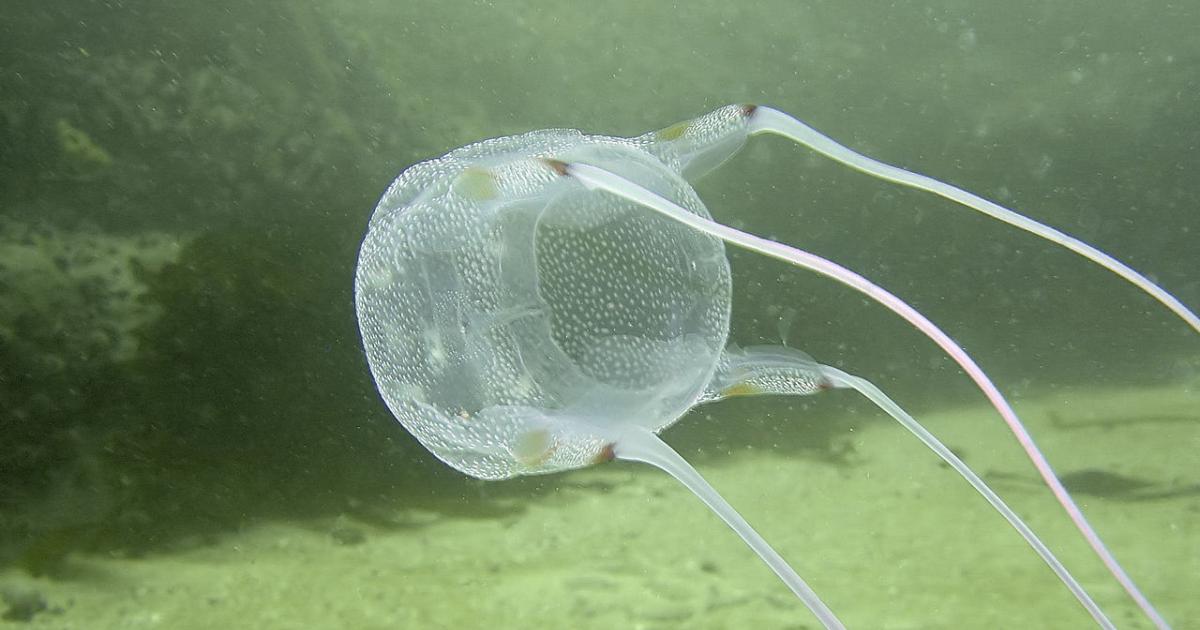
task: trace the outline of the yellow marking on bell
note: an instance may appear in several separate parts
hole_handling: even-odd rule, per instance
[[[513,454],[522,465],[532,467],[544,463],[553,453],[557,446],[549,430],[539,429],[524,433],[517,438],[512,450]]]
[[[457,177],[453,185],[455,192],[465,197],[478,201],[483,201],[494,199],[497,195],[497,183],[493,172],[486,169],[474,167],[467,167]]]
[[[737,383],[726,388],[721,392],[724,397],[751,395],[761,394],[763,390],[756,386],[749,383],[741,382],[743,383]]]
[[[659,130],[656,134],[657,139],[664,141],[670,141],[677,140],[685,134],[693,122],[689,120],[675,124],[663,129]]]

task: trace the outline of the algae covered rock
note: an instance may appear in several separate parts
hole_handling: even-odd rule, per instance
[[[0,486],[5,494],[27,493],[42,485],[24,476],[43,477],[45,464],[71,458],[73,449],[60,447],[64,431],[94,422],[88,400],[113,377],[116,367],[137,355],[136,331],[158,316],[157,306],[144,300],[147,287],[142,279],[179,255],[181,238],[155,233],[120,236],[57,229],[46,225],[32,225],[0,220],[0,352],[5,358],[0,370],[0,396],[5,402],[4,449],[0,450],[0,468],[28,483]],[[0,495],[0,504],[12,497]]]

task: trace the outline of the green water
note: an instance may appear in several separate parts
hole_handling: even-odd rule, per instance
[[[559,2],[164,3],[11,0],[0,7],[0,554],[4,593],[34,582],[63,613],[33,613],[32,625],[82,627],[65,600],[89,592],[94,558],[153,559],[194,551],[256,523],[304,525],[343,517],[393,525],[410,508],[490,523],[556,499],[566,476],[490,485],[467,480],[432,459],[395,424],[376,395],[359,346],[351,293],[357,247],[376,199],[403,167],[479,139],[554,126],[628,136],[690,118],[734,101],[769,104],[872,156],[960,185],[1086,240],[1146,273],[1192,308],[1200,307],[1200,181],[1193,172],[1200,158],[1200,5],[1188,3]],[[1057,400],[1056,416],[1071,420],[1080,402],[1131,388],[1165,388],[1178,406],[1114,405],[1101,428],[1161,427],[1174,444],[1199,444],[1200,339],[1181,322],[1124,282],[1069,253],[933,197],[866,178],[776,138],[759,138],[696,187],[717,220],[833,258],[904,297],[963,344],[1013,400]],[[744,345],[786,341],[819,359],[869,377],[918,414],[981,401],[969,382],[928,341],[885,311],[840,286],[754,255],[731,250],[735,288],[732,339]],[[871,426],[872,412],[847,400],[732,401],[686,419],[667,436],[691,459],[720,467],[742,449],[796,458],[851,477],[860,465],[847,449],[846,411]],[[1059,446],[1071,469],[1104,468],[1181,486],[1197,483],[1195,448],[1160,463],[1148,443],[1080,438]],[[1177,628],[1200,626],[1184,595],[1200,591],[1199,541],[1177,556],[1148,552],[1134,576],[1179,575],[1150,593]],[[1120,540],[1198,536],[1194,526],[1164,518],[1160,529],[1126,531]],[[457,627],[469,621],[433,616],[379,618],[364,625]],[[985,622],[953,616],[925,627],[988,627]],[[1166,500],[1182,515],[1200,508],[1187,494]],[[406,525],[401,535],[431,535],[436,526]],[[813,581],[838,586],[836,564]],[[517,615],[496,621],[504,628],[537,619]],[[688,625],[668,615],[647,627]],[[793,628],[814,624],[799,608]],[[1135,503],[1112,510],[1114,526]]]

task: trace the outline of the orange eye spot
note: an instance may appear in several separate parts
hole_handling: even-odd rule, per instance
[[[611,461],[616,457],[614,448],[614,444],[610,443],[605,445],[592,461],[593,464],[599,464]]]

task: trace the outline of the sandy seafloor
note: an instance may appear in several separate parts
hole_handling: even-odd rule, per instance
[[[0,622],[0,627],[81,629],[320,628],[646,628],[818,628],[816,621],[738,539],[677,482],[647,466],[617,463],[559,476],[558,490],[529,499],[502,516],[472,518],[399,509],[404,527],[382,527],[345,517],[314,523],[262,523],[185,551],[133,559],[75,555],[65,578],[35,580],[10,569],[0,576],[5,589],[37,589],[52,608],[27,622]],[[755,449],[701,462],[700,471],[782,552],[851,628],[1094,628],[1076,602],[1017,536],[968,486],[894,423],[863,422],[864,406],[844,434],[854,453],[848,466],[797,456],[796,451]],[[1200,392],[1197,387],[1177,386],[1155,390],[1062,393],[1017,405],[1059,471],[1098,469],[1159,482],[1164,490],[1200,483]],[[1200,628],[1200,493],[1145,500],[1078,496],[1104,538],[1176,628]],[[957,409],[921,417],[1023,514],[1122,628],[1149,628],[1058,512],[1047,491],[1029,482],[1033,473],[996,415],[984,409]],[[348,540],[333,531],[363,533],[363,541]]]

